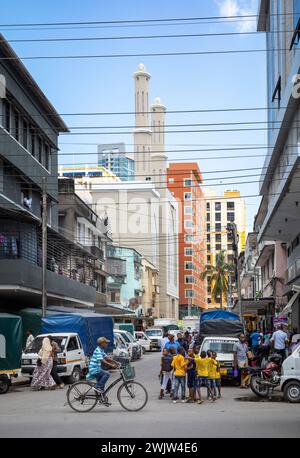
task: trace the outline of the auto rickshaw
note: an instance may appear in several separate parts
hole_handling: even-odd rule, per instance
[[[12,378],[17,377],[21,372],[22,341],[22,321],[20,316],[5,313],[0,313],[0,394],[6,394],[11,385]]]

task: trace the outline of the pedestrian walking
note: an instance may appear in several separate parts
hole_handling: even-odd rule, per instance
[[[26,350],[34,340],[34,336],[32,330],[28,330],[26,334],[27,336],[25,347]]]
[[[221,362],[217,361],[217,368],[216,377],[215,382],[216,380],[217,395],[219,399],[222,397],[221,392],[221,376],[220,363]]]
[[[163,351],[167,342],[169,341],[168,334],[168,332],[164,332],[163,336],[160,340],[159,343],[161,351]]]
[[[200,357],[195,358],[196,366],[197,379],[196,380],[196,391],[198,400],[198,404],[202,404],[204,402],[203,401],[201,393],[201,388],[203,387],[208,388],[208,371],[209,359],[206,352],[202,350]]]
[[[36,389],[34,390],[39,390],[43,388],[50,389],[55,389],[56,384],[54,380],[51,375],[51,371],[53,366],[52,347],[49,338],[45,337],[42,342],[42,346],[38,354],[37,366],[34,371],[31,384],[31,388]]]
[[[194,351],[191,349],[189,349],[187,355],[187,384],[189,391],[189,395],[187,401],[188,402],[195,402],[195,392],[196,372],[196,364],[194,356]]]
[[[179,387],[181,387],[181,398],[182,402],[185,402],[186,386],[186,371],[187,363],[184,357],[184,351],[183,347],[179,347],[178,354],[174,357],[172,362],[172,366],[174,370],[174,375],[175,377],[174,384],[173,403],[176,403],[178,399]]]
[[[55,381],[57,386],[62,389],[65,386],[62,380],[58,374],[57,370],[58,362],[58,358],[56,354],[61,353],[61,349],[57,343],[52,336],[48,336],[52,349],[53,366],[51,371],[51,375],[54,380]]]
[[[279,353],[282,357],[282,362],[286,357],[286,352],[288,347],[288,343],[289,341],[287,333],[283,331],[283,326],[284,325],[280,324],[277,331],[274,332],[270,340],[270,341],[275,353]]]
[[[160,400],[163,399],[165,391],[167,388],[169,382],[170,382],[172,387],[173,377],[173,366],[172,368],[173,355],[166,349],[164,349],[163,352],[160,363],[160,369],[159,378],[162,379],[161,387],[159,397]]]
[[[244,370],[248,365],[248,346],[246,342],[245,334],[241,334],[239,338],[239,341],[235,343],[233,347],[234,359],[234,366],[235,370],[239,370],[239,372],[241,379],[241,383],[240,388],[245,389],[246,387],[246,377],[247,377],[244,371]]]
[[[218,364],[216,358],[216,352],[212,352],[212,355],[209,362],[208,367],[208,383],[210,395],[210,397],[213,402],[216,400],[217,396],[217,389],[216,384],[217,370]]]

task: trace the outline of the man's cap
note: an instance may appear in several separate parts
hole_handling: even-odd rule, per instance
[[[97,343],[99,344],[104,343],[108,343],[111,341],[109,340],[105,337],[100,337],[97,339]]]

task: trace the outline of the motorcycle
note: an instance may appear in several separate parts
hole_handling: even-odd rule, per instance
[[[271,390],[273,390],[280,385],[281,377],[281,366],[282,358],[280,354],[274,354],[269,357],[267,362],[264,367],[250,367],[247,369],[250,374],[250,387],[254,394],[258,396],[263,398],[268,397]]]

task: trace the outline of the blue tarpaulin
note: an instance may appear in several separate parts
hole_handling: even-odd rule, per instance
[[[239,316],[235,313],[224,310],[210,310],[212,311],[203,312],[200,317],[200,323],[207,320],[216,319],[224,319],[231,320],[235,321],[240,320]]]
[[[65,332],[71,332],[78,333],[82,342],[84,349],[86,355],[91,356],[97,345],[97,339],[100,337],[106,337],[110,342],[108,349],[108,351],[113,351],[113,320],[111,316],[104,315],[93,313],[87,313],[81,314],[73,313],[71,314],[60,314],[42,319],[41,329],[41,333],[46,334]]]

